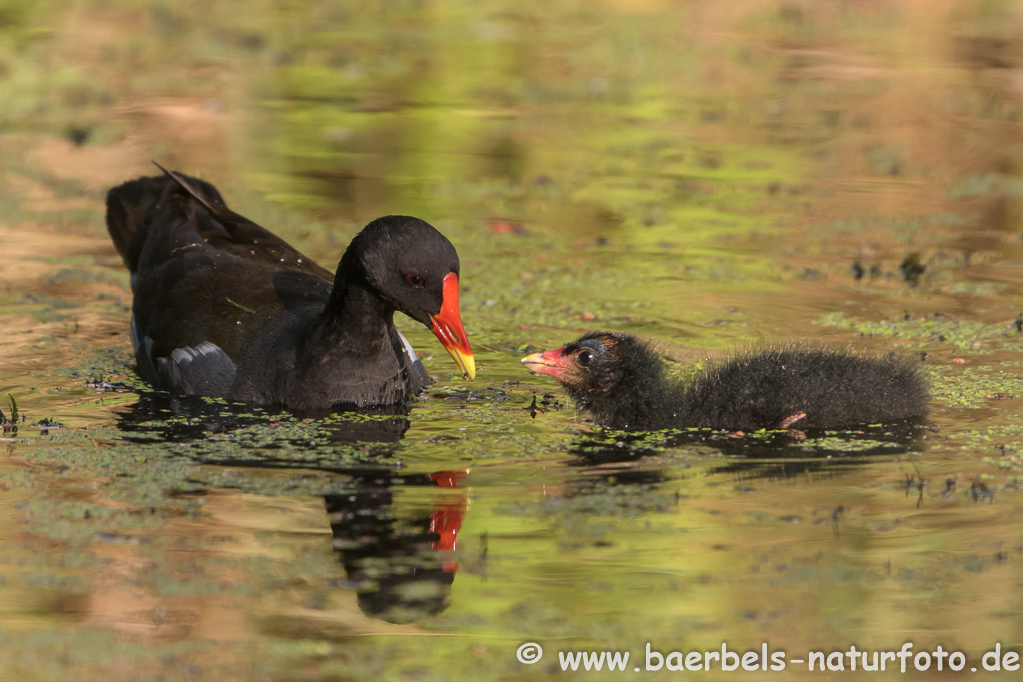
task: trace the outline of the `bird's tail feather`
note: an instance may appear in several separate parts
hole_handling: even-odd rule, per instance
[[[137,272],[138,262],[146,232],[156,215],[156,207],[167,204],[169,198],[175,194],[196,199],[210,211],[224,210],[224,201],[212,184],[175,172],[169,172],[160,167],[166,175],[153,177],[143,177],[129,181],[110,190],[107,197],[107,227],[115,246],[131,273]]]

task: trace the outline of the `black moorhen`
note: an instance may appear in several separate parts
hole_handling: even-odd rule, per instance
[[[923,418],[927,414],[928,386],[916,362],[893,354],[877,357],[863,357],[821,348],[791,347],[753,351],[713,364],[688,384],[668,380],[661,357],[646,343],[625,333],[594,331],[559,349],[532,354],[521,360],[533,372],[549,375],[561,383],[580,408],[592,414],[599,424],[618,430],[651,430],[694,427],[750,431],[762,429],[833,429],[863,424]]]
[[[131,337],[141,377],[156,387],[181,394],[220,397],[241,402],[299,410],[320,410],[338,405],[380,405],[406,401],[430,383],[424,367],[392,321],[394,311],[399,310],[431,329],[467,377],[474,378],[475,364],[459,313],[459,259],[453,246],[439,231],[417,217],[389,216],[372,221],[351,241],[334,276],[272,233],[227,208],[218,191],[207,182],[164,169],[165,176],[140,178],[111,189],[107,199],[107,224],[114,243],[130,271],[134,296]]]

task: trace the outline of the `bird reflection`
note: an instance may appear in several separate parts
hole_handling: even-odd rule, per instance
[[[163,393],[142,393],[139,400],[119,416],[118,426],[127,441],[143,444],[158,442],[189,443],[186,456],[197,463],[238,467],[310,469],[346,475],[349,479],[338,483],[339,491],[324,496],[335,549],[347,575],[346,585],[357,591],[360,608],[367,615],[398,623],[409,623],[445,609],[458,564],[454,557],[459,530],[468,507],[468,492],[459,486],[468,471],[443,471],[431,474],[399,474],[394,458],[410,425],[407,405],[367,408],[324,415],[297,415],[190,397],[176,397]],[[394,491],[418,486],[438,489],[428,508],[411,516],[394,514]],[[357,444],[357,462],[338,454],[341,448]],[[231,448],[224,447],[224,438],[230,439]]]
[[[627,465],[627,472],[615,471],[616,480],[626,480],[621,477],[657,477],[646,467],[639,467],[642,473],[633,465],[647,457],[663,454],[667,449],[700,447],[711,448],[727,456],[725,463],[710,468],[707,473],[732,475],[742,480],[768,480],[810,475],[823,478],[838,476],[843,471],[872,464],[880,459],[923,450],[923,435],[931,429],[909,420],[882,425],[872,425],[844,431],[777,431],[741,435],[705,429],[671,432],[641,433],[597,432],[580,437],[569,451],[576,457],[570,464],[585,469],[600,467],[606,470],[615,470],[614,464]]]
[[[339,554],[350,584],[357,590],[359,604],[364,613],[397,623],[407,623],[444,610],[447,606],[447,597],[458,566],[453,557],[459,531],[469,502],[465,493],[435,497],[429,512],[400,520],[392,514],[393,486],[390,476],[374,476],[360,480],[355,493],[324,496],[330,518],[334,548]],[[456,471],[420,476],[402,477],[402,485],[436,485],[443,488],[455,488],[468,472]]]

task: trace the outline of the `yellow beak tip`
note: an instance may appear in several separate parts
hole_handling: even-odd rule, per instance
[[[464,354],[457,349],[452,347],[447,349],[449,354],[462,371],[464,377],[470,380],[474,379],[476,374],[476,368],[474,358],[471,354]]]

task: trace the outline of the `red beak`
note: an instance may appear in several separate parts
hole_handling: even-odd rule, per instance
[[[432,330],[467,378],[471,379],[475,378],[475,361],[460,317],[459,304],[459,294],[458,275],[452,272],[445,276],[443,283],[443,298],[440,312],[436,315],[430,317],[433,323]]]
[[[453,552],[457,549],[457,536],[469,505],[468,490],[459,498],[447,498],[443,501],[435,501],[431,507],[430,532],[439,534],[439,538],[433,545],[433,549],[446,553]],[[430,478],[441,488],[458,488],[458,481],[468,477],[469,470],[445,471],[430,474]],[[446,561],[443,565],[444,572],[454,572],[458,570],[458,563],[454,561]]]
[[[563,348],[539,352],[522,358],[521,362],[532,372],[549,375],[557,379],[568,369],[561,359]]]

